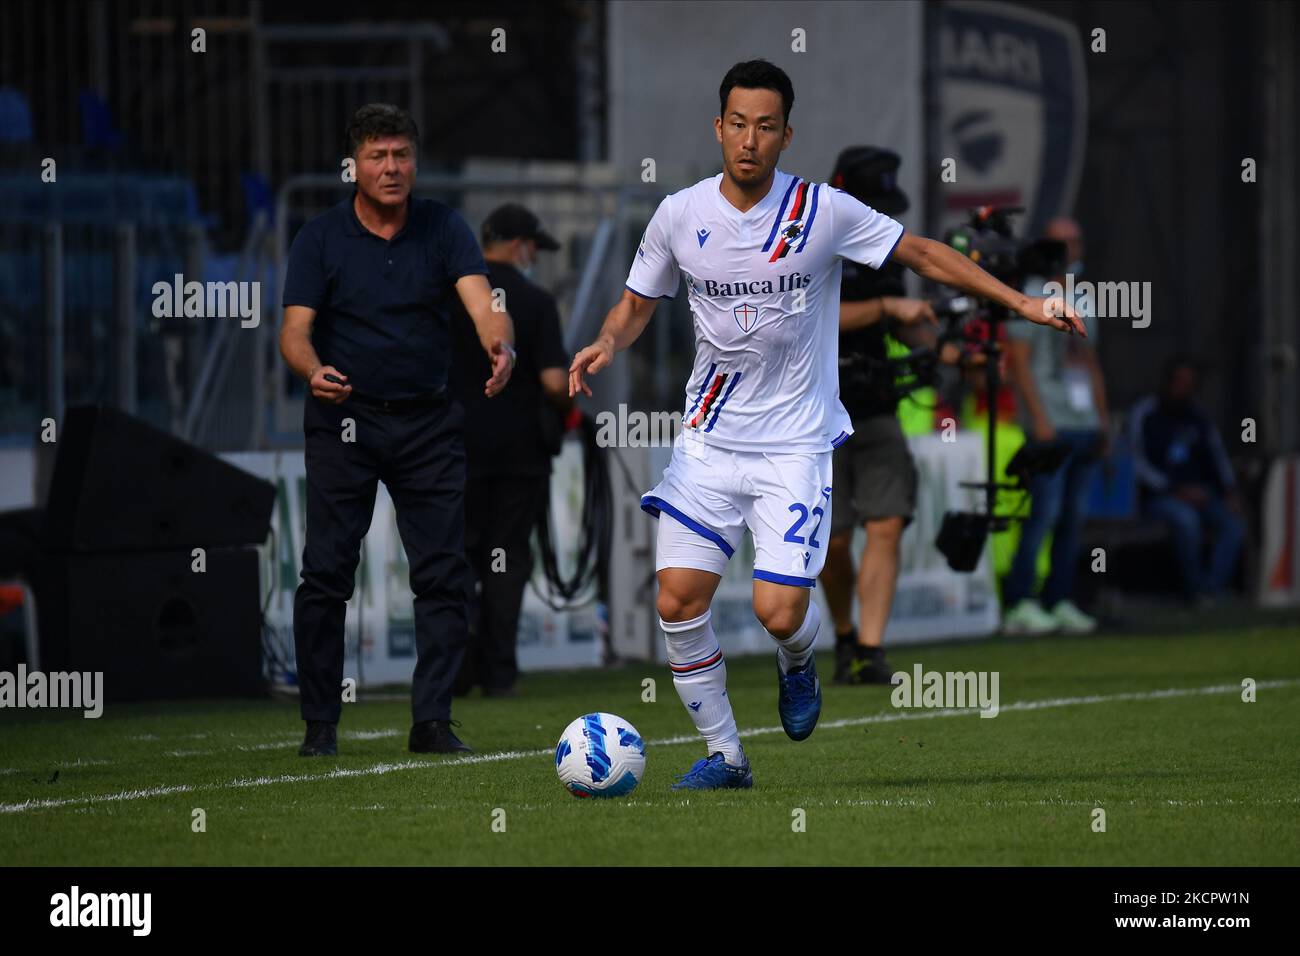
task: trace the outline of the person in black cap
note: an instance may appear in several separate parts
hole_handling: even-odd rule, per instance
[[[542,229],[536,216],[522,205],[506,204],[490,213],[480,232],[493,293],[514,320],[518,362],[510,382],[498,397],[486,401],[479,380],[487,368],[473,323],[463,310],[457,310],[453,323],[453,352],[456,358],[449,383],[465,409],[468,464],[466,547],[478,584],[477,607],[471,606],[471,644],[455,688],[462,694],[481,684],[485,696],[514,696],[517,677],[516,640],[523,593],[532,571],[531,533],[545,512],[552,456],[558,452],[562,435],[561,415],[570,407],[567,380],[569,357],[563,344],[555,298],[527,277],[540,252],[560,249],[559,243]]]
[[[900,537],[915,509],[918,473],[896,414],[897,401],[887,357],[886,334],[893,333],[911,346],[933,345],[936,317],[928,302],[905,297],[901,265],[890,260],[879,271],[846,259],[843,264],[840,313],[840,399],[853,420],[854,434],[833,453],[832,526],[825,565],[820,577],[836,630],[836,684],[890,683],[891,669],[883,654],[883,636],[896,585]],[[873,146],[846,148],[838,158],[830,183],[884,214],[895,217],[908,209],[909,201],[896,183],[899,155]],[[867,538],[860,571],[856,575],[850,549],[855,526],[864,526]],[[860,604],[861,629],[853,627],[852,606],[855,590]]]

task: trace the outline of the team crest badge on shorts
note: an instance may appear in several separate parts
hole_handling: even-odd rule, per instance
[[[743,332],[749,333],[757,323],[759,313],[758,309],[747,303],[744,303],[733,308],[733,314],[739,326]]]

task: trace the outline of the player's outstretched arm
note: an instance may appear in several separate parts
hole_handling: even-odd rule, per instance
[[[628,347],[639,337],[653,313],[659,300],[643,297],[626,288],[620,301],[609,311],[595,342],[578,352],[569,370],[569,397],[575,396],[580,391],[589,397],[593,394],[583,379],[584,374],[595,374],[611,362],[615,353]]]
[[[891,257],[923,277],[1003,305],[1026,320],[1068,332],[1075,332],[1086,337],[1086,328],[1069,304],[1062,299],[1029,296],[1009,287],[981,268],[968,258],[945,244],[927,238],[904,233]]]

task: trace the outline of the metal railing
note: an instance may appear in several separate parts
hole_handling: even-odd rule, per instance
[[[0,222],[0,343],[7,367],[0,432],[23,444],[31,441],[43,417],[61,421],[66,404],[89,401],[109,402],[214,452],[299,445],[304,387],[284,367],[276,346],[283,278],[289,245],[301,224],[347,196],[352,187],[333,174],[293,176],[277,194],[273,222],[258,214],[237,257],[221,271],[221,280],[261,284],[259,324],[249,329],[232,319],[154,318],[151,307],[153,285],[181,273],[186,280],[212,280],[213,264],[201,225],[122,221],[93,225],[59,219]],[[417,180],[417,195],[439,198],[460,211],[473,228],[499,203],[516,200],[530,206],[562,244],[562,252],[542,257],[534,280],[557,296],[567,349],[575,351],[593,338],[608,308],[618,299],[637,240],[663,192],[600,184],[579,167],[538,180],[536,170],[503,174],[425,175]],[[663,307],[655,329],[621,362],[593,382],[597,407],[673,408],[689,363],[691,326],[681,297]]]

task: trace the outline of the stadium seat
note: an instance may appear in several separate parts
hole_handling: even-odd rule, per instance
[[[123,143],[123,134],[114,128],[110,109],[106,101],[95,91],[84,89],[77,95],[81,118],[83,144],[89,148],[115,149]]]
[[[34,138],[31,113],[26,97],[19,90],[9,87],[0,87],[0,142],[11,143],[30,143]]]

